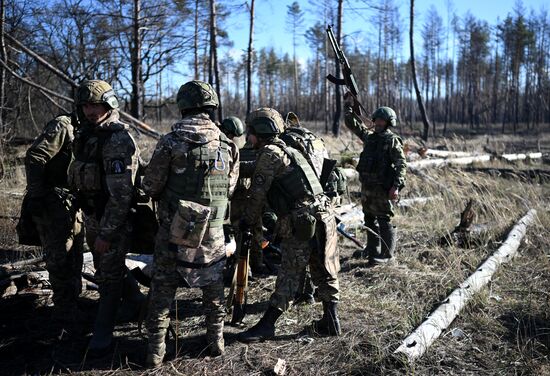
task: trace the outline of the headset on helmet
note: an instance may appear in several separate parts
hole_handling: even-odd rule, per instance
[[[375,110],[372,116],[372,121],[374,121],[378,118],[384,119],[388,122],[390,126],[395,127],[397,124],[397,117],[395,112],[392,108],[384,106]]]
[[[110,109],[115,109],[119,107],[118,100],[114,91],[108,83],[102,80],[86,80],[79,87],[76,94],[76,105],[80,106],[86,103],[103,103],[108,105]]]

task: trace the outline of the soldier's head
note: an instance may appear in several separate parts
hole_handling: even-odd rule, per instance
[[[247,139],[256,149],[270,142],[284,131],[284,122],[279,112],[271,108],[263,107],[253,111],[248,115],[246,120],[247,130]]]
[[[383,106],[375,110],[372,116],[372,120],[375,125],[375,132],[379,132],[383,131],[389,127],[395,127],[397,124],[397,117],[395,112],[392,108]]]
[[[222,121],[220,128],[225,135],[229,138],[232,139],[236,137],[239,137],[244,134],[244,126],[242,122],[239,118],[234,116],[230,116]]]
[[[186,116],[197,113],[208,113],[212,119],[213,115],[213,111],[219,106],[219,102],[217,94],[210,84],[202,81],[194,80],[186,83],[179,88],[176,99],[179,110],[180,109],[182,116]]]
[[[111,111],[118,108],[119,106],[118,100],[114,91],[110,85],[106,82],[101,80],[86,80],[79,87],[76,94],[76,106],[79,116],[82,116],[92,124],[99,124],[105,120],[110,115]]]
[[[301,126],[300,123],[298,116],[293,112],[288,112],[285,116],[285,128],[292,127],[299,127]]]

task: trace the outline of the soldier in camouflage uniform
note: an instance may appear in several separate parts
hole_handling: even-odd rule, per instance
[[[130,289],[137,308],[143,297],[133,279],[128,276],[125,264],[125,254],[129,249],[131,230],[130,212],[135,192],[134,186],[139,162],[139,149],[130,134],[128,125],[119,121],[118,101],[114,92],[109,84],[100,80],[90,80],[82,83],[77,92],[77,114],[82,124],[76,134],[73,148],[75,159],[70,167],[69,182],[76,191],[85,214],[86,234],[87,242],[93,252],[100,297],[98,311],[89,345],[89,354],[95,356],[103,355],[111,348],[116,315],[124,290]]]
[[[248,139],[259,152],[251,183],[249,203],[246,208],[241,228],[250,228],[261,216],[266,201],[278,217],[277,232],[281,238],[282,262],[277,278],[275,290],[270,299],[270,306],[258,323],[239,335],[239,341],[250,342],[272,338],[275,334],[275,323],[282,313],[288,309],[293,300],[298,287],[298,280],[309,263],[313,283],[318,286],[319,296],[323,303],[324,313],[322,319],[314,322],[310,328],[317,333],[323,335],[340,335],[340,327],[336,309],[339,296],[339,288],[337,275],[339,264],[335,218],[329,211],[329,199],[325,196],[315,173],[303,156],[297,151],[288,146],[277,137],[284,129],[283,119],[278,112],[270,108],[261,108],[252,112],[247,119]]]
[[[191,81],[181,87],[177,95],[177,102],[183,118],[172,126],[172,131],[159,140],[143,180],[145,191],[159,201],[158,212],[160,226],[157,234],[154,257],[153,275],[150,293],[150,304],[146,325],[148,333],[147,365],[156,367],[162,363],[166,348],[165,337],[170,320],[169,311],[179,282],[182,278],[188,286],[201,288],[203,292],[203,305],[206,317],[208,351],[213,357],[224,353],[223,322],[225,314],[224,305],[223,268],[226,255],[222,226],[229,198],[235,186],[239,169],[237,149],[232,146],[232,142],[223,134],[212,120],[214,111],[219,104],[217,95],[209,84],[199,81]],[[180,223],[187,223],[182,233]],[[202,215],[207,212],[211,214],[207,217]]]
[[[81,291],[81,275],[83,259],[83,249],[84,233],[82,229],[82,216],[75,206],[68,188],[68,169],[72,159],[71,147],[78,122],[75,112],[58,116],[47,124],[42,132],[27,151],[25,161],[27,184],[27,206],[26,210],[30,210],[42,244],[50,282],[52,287],[54,308],[52,319],[62,321],[77,321],[83,316],[77,308],[77,299]]]
[[[362,186],[361,200],[365,219],[365,224],[368,228],[366,248],[354,254],[355,257],[365,257],[374,263],[383,263],[393,260],[396,242],[396,229],[390,222],[394,214],[392,202],[398,199],[400,190],[405,186],[406,162],[401,138],[389,129],[396,126],[397,117],[393,109],[386,107],[380,107],[373,114],[374,132],[370,131],[361,121],[354,111],[357,106],[352,95],[348,94],[345,97],[345,125],[364,142],[364,147],[358,164],[356,168],[360,175]]]

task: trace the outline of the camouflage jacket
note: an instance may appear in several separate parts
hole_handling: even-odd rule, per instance
[[[72,159],[72,153],[71,148],[74,138],[76,119],[72,114],[67,114],[59,116],[47,123],[43,131],[35,140],[31,146],[27,151],[25,159],[25,163],[28,194],[32,197],[40,197],[47,193],[49,189],[55,187],[66,188],[68,185],[68,169]]]
[[[169,226],[176,209],[170,206],[170,200],[167,196],[167,182],[172,172],[177,172],[185,168],[187,161],[187,154],[191,147],[202,144],[211,143],[212,147],[217,148],[220,142],[221,131],[209,118],[207,114],[199,114],[184,118],[172,126],[172,131],[161,138],[157,145],[147,168],[143,181],[143,188],[150,196],[159,201],[159,219],[162,226]],[[231,146],[231,160],[227,161],[229,170],[229,181],[228,198],[233,193],[239,173],[239,157],[238,148]]]
[[[139,149],[129,132],[129,125],[119,122],[119,112],[113,109],[111,115],[103,122],[97,125],[83,124],[76,134],[73,148],[75,159],[70,167],[69,183],[78,193],[84,203],[84,209],[95,215],[99,223],[99,235],[102,239],[109,240],[126,224],[134,197],[136,176],[139,165]]]
[[[367,147],[381,143],[385,144],[379,150],[383,153],[377,157],[387,163],[381,163],[378,165],[388,165],[391,171],[392,176],[388,177],[390,185],[401,188],[405,185],[407,165],[403,148],[403,143],[400,137],[387,128],[384,132],[378,133],[373,132],[367,128],[353,112],[352,108],[348,106],[345,110],[345,123],[348,128],[364,142],[364,149],[362,154],[373,154],[374,150],[366,150]]]

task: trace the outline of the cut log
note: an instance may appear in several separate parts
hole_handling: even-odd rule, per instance
[[[423,355],[429,347],[453,321],[472,296],[483,288],[489,281],[500,265],[511,260],[516,253],[522,239],[525,235],[527,228],[534,220],[536,216],[536,210],[531,209],[519,221],[512,229],[503,245],[491,256],[469,277],[443,301],[441,305],[412,333],[407,337],[395,351],[394,354],[398,356],[405,356],[407,360],[411,362]]]
[[[467,157],[473,156],[474,153],[469,152],[455,151],[442,150],[432,149],[427,149],[425,153],[427,155],[428,155],[445,158]]]
[[[536,153],[529,153],[509,154],[502,154],[501,157],[502,158],[508,161],[512,161],[530,159],[541,159],[542,157],[542,153],[538,152]]]

